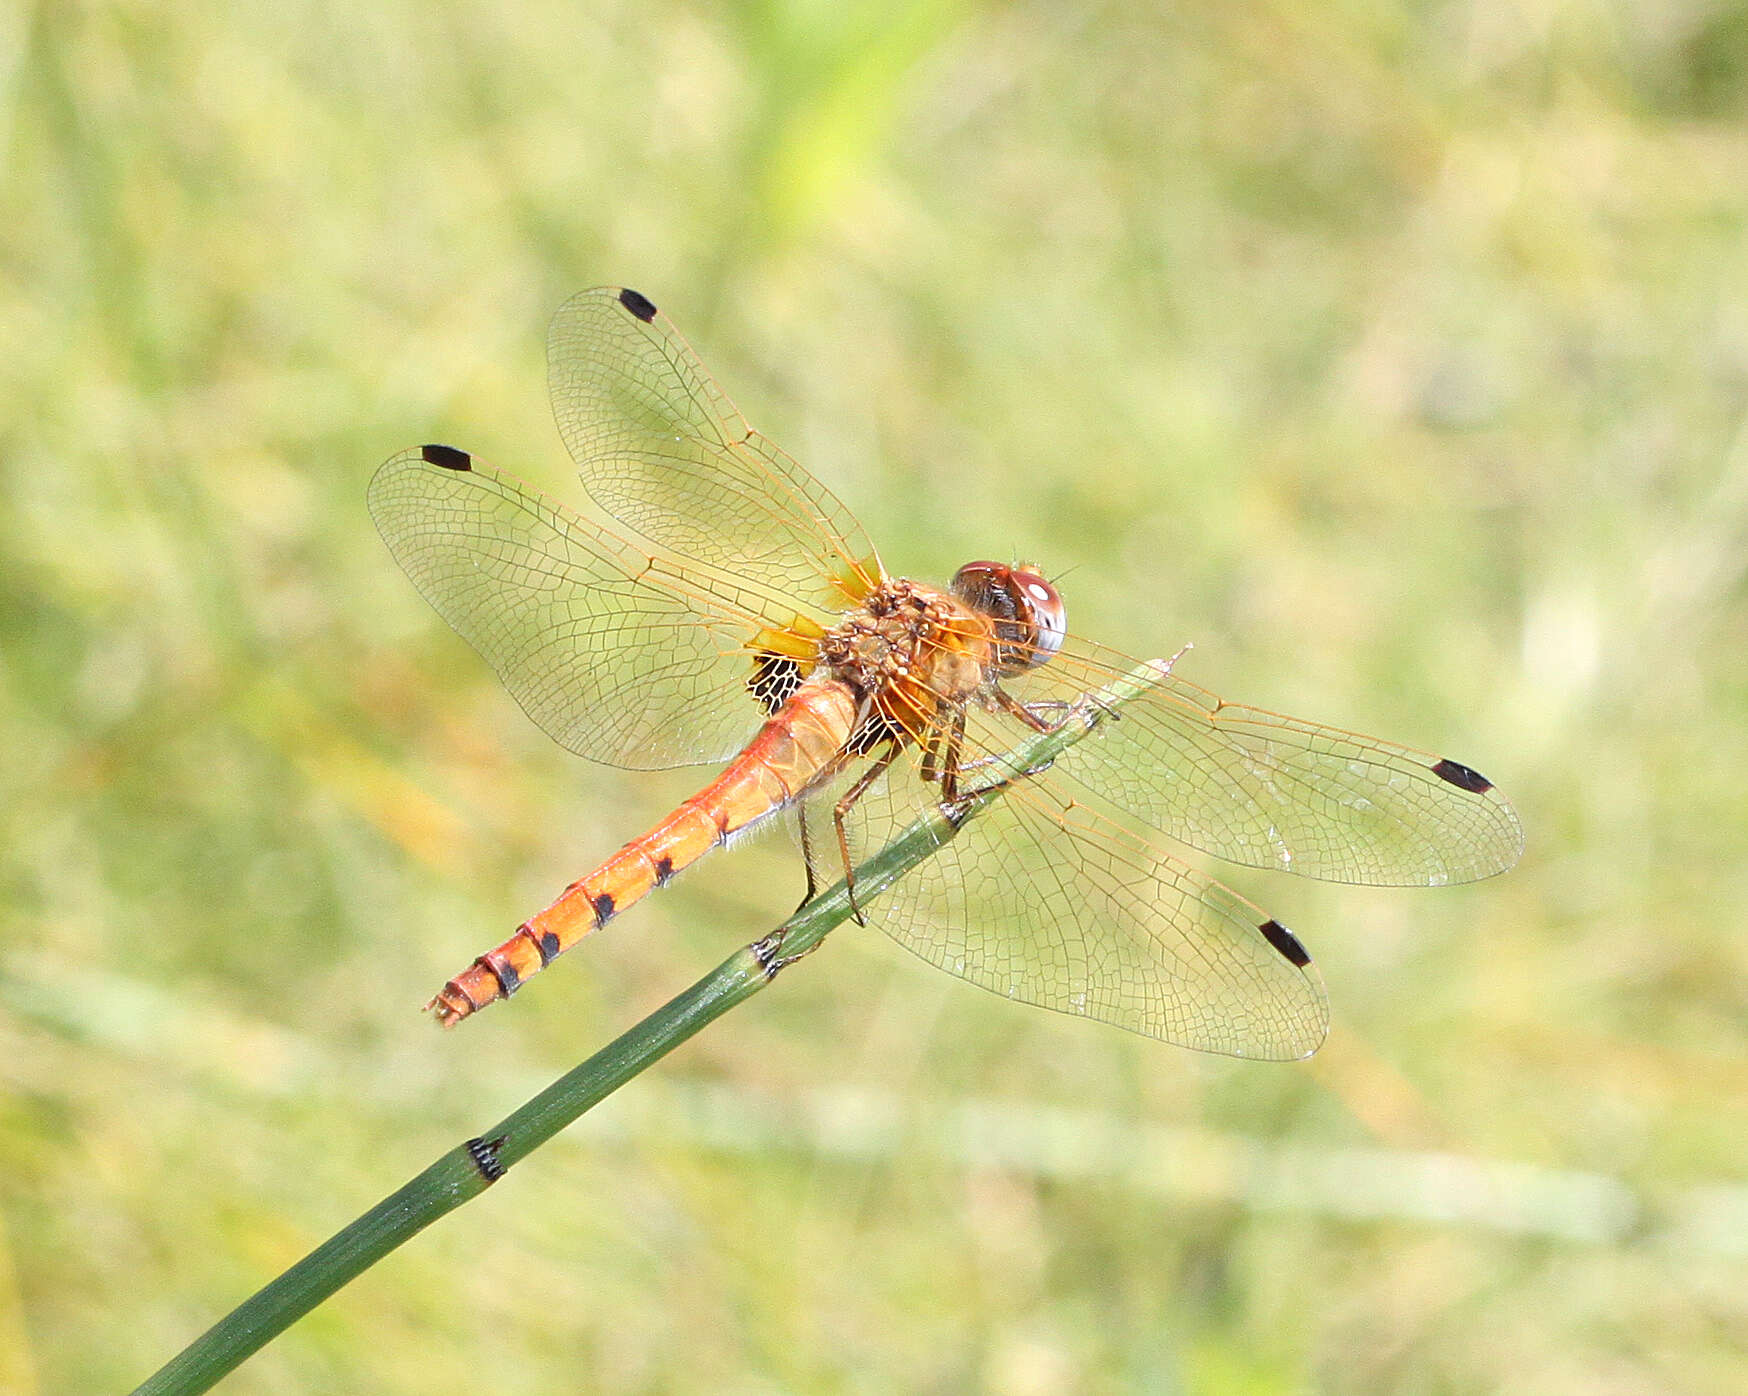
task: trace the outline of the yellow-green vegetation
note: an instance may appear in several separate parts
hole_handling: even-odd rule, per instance
[[[1293,1067],[1209,1059],[982,995],[853,927],[250,1360],[226,1391],[1272,1391],[1740,1391],[1748,1364],[1748,10],[1722,0],[1617,7],[1073,4],[407,5],[15,6],[0,26],[0,1391],[123,1390],[325,1236],[789,913],[801,878],[781,836],[716,855],[477,1021],[441,1036],[417,1012],[440,982],[697,783],[586,766],[536,732],[392,566],[362,507],[369,471],[409,443],[448,440],[577,500],[544,404],[543,323],[579,286],[630,283],[668,310],[753,419],[855,508],[896,570],[939,580],[971,556],[1031,557],[1059,575],[1077,629],[1147,655],[1197,643],[1178,671],[1235,697],[1429,746],[1486,771],[1519,805],[1529,853],[1508,878],[1439,892],[1329,888],[1258,872],[1230,877],[1307,940],[1329,980],[1336,1027],[1322,1055]]]

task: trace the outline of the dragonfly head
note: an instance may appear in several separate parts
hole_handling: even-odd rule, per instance
[[[960,568],[952,581],[951,592],[960,600],[992,621],[996,639],[995,665],[1002,672],[1015,673],[1041,665],[1060,651],[1066,632],[1065,608],[1059,593],[1035,568],[1024,564],[1011,567],[994,561],[974,561]]]

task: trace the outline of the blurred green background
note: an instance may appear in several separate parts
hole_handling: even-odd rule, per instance
[[[394,569],[362,506],[370,470],[408,443],[449,440],[577,500],[544,400],[543,325],[569,292],[602,281],[635,285],[666,308],[752,418],[856,509],[897,571],[941,579],[968,557],[1026,555],[1062,571],[1076,628],[1146,655],[1198,642],[1182,672],[1229,695],[1438,749],[1487,771],[1518,803],[1530,849],[1509,877],[1441,892],[1338,889],[1242,871],[1232,881],[1305,936],[1328,978],[1336,1026],[1323,1054],[1293,1067],[1220,1061],[999,1002],[854,929],[251,1360],[226,1390],[1259,1392],[1734,1392],[1748,1387],[1748,418],[1748,8],[1726,3],[1167,4],[388,4],[0,8],[0,1383],[15,1393],[122,1390],[342,1223],[777,920],[800,888],[781,837],[717,857],[478,1022],[440,1036],[417,1010],[439,983],[698,781],[591,768],[548,743]]]

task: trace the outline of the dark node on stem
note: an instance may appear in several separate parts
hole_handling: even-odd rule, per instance
[[[633,316],[647,323],[652,321],[657,311],[656,306],[647,298],[633,289],[627,288],[621,290],[619,297],[620,302]]]
[[[754,943],[750,948],[767,980],[773,980],[786,963],[780,955],[783,938],[782,933],[775,933]]]
[[[422,458],[428,463],[447,469],[462,472],[471,471],[471,458],[468,453],[446,445],[438,444],[426,444],[421,449]]]
[[[1449,783],[1471,793],[1481,794],[1493,789],[1492,783],[1478,772],[1460,763],[1447,759],[1441,759],[1431,767],[1432,772]]]
[[[1311,956],[1294,934],[1276,920],[1271,919],[1260,924],[1259,929],[1272,946],[1292,964],[1299,967],[1309,964]]]
[[[489,1141],[478,1136],[468,1140],[465,1146],[476,1168],[487,1183],[494,1183],[505,1174],[506,1170],[499,1157],[499,1151],[505,1141],[502,1137]]]
[[[671,857],[664,855],[655,861],[654,866],[658,885],[664,884],[673,876],[674,870]]]
[[[551,962],[560,952],[561,947],[558,936],[553,932],[544,932],[537,940],[537,947],[542,958],[543,967]]]
[[[615,914],[616,906],[614,897],[609,893],[602,893],[589,899],[595,915],[597,928],[603,925]]]

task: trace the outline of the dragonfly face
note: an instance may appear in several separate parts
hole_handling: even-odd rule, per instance
[[[1011,567],[991,561],[975,561],[960,568],[952,582],[953,593],[993,622],[997,644],[994,660],[1003,674],[1012,674],[1042,665],[1060,651],[1067,632],[1065,607],[1057,590],[1032,566]]]
[[[979,561],[962,566],[947,589],[890,576],[854,518],[828,490],[750,426],[652,301],[633,291],[608,288],[579,294],[555,316],[548,342],[553,413],[595,512],[582,516],[453,447],[420,447],[389,460],[371,481],[370,509],[392,552],[430,602],[479,650],[531,717],[560,743],[593,760],[639,769],[728,760],[720,774],[659,825],[626,845],[443,988],[431,1006],[447,1024],[512,991],[564,949],[738,830],[785,810],[801,820],[809,883],[833,880],[931,808],[952,808],[1027,734],[1057,724],[1136,661],[1068,633],[1062,599],[1036,568]],[[1005,796],[865,909],[868,919],[925,960],[1002,995],[1209,1051],[1277,1059],[1306,1055],[1323,1039],[1328,1015],[1320,979],[1302,944],[1275,919],[1178,856],[1173,841],[1235,863],[1360,884],[1436,885],[1488,876],[1516,863],[1523,837],[1511,805],[1473,768],[1423,751],[1226,701],[1163,669],[1158,683],[1047,768],[1004,782]]]

